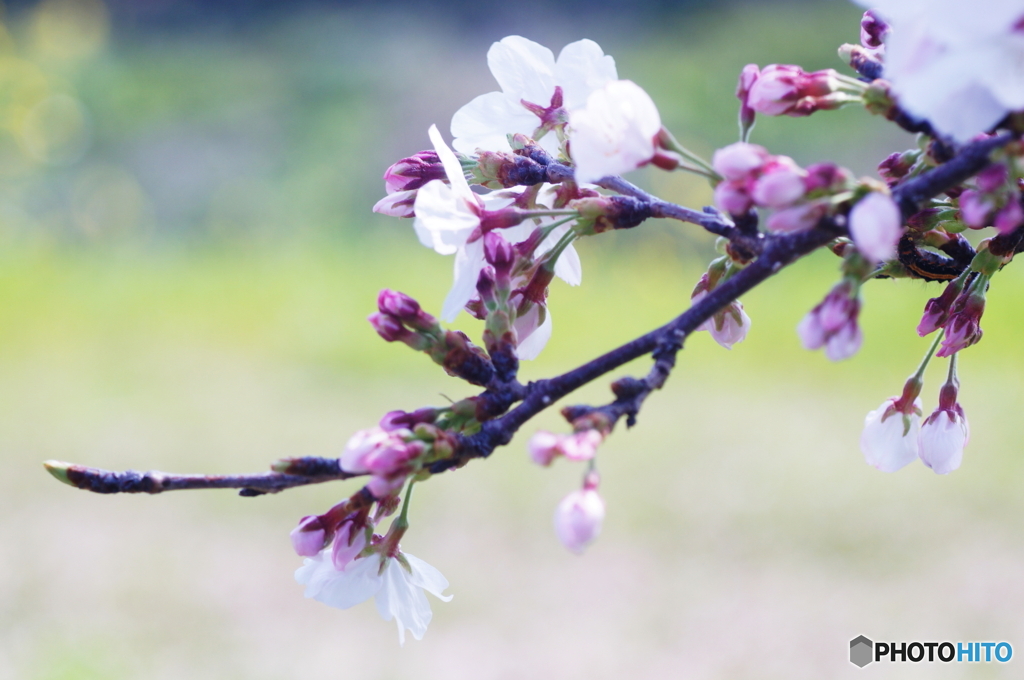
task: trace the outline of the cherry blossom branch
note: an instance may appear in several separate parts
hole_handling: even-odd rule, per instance
[[[702,213],[661,201],[618,177],[601,180],[603,186],[656,206],[651,214],[690,221],[703,220],[732,239],[756,245],[756,260],[714,289],[671,322],[559,376],[523,385],[512,379],[489,381],[487,389],[476,398],[487,401],[486,416],[498,416],[484,422],[477,434],[456,436],[458,444],[453,455],[427,465],[428,472],[438,473],[459,467],[474,458],[486,458],[499,446],[507,444],[523,424],[562,397],[634,359],[651,353],[655,362],[645,378],[622,378],[611,386],[617,399],[603,407],[575,406],[565,410],[570,419],[599,411],[612,427],[623,415],[631,427],[646,397],[665,383],[686,338],[721,309],[793,262],[846,233],[844,216],[824,218],[812,230],[786,235],[758,234],[753,218],[734,226],[713,208]],[[360,476],[342,471],[338,459],[310,457],[278,460],[271,472],[231,475],[196,475],[129,471],[117,472],[54,461],[46,462],[47,469],[61,482],[97,493],[155,493],[186,489],[238,488],[243,497],[274,493],[290,488]],[[897,187],[892,193],[905,218],[917,212],[925,201],[961,183],[989,165],[988,154],[1015,138],[1012,134],[968,144],[955,158]],[[1024,230],[992,240],[1012,253],[1024,242]],[[566,179],[572,178],[572,168],[557,166],[547,173]],[[365,487],[352,497],[365,497],[369,493]]]
[[[141,472],[130,470],[118,472],[57,461],[47,461],[44,466],[58,480],[77,488],[102,494],[127,493],[143,493],[154,494],[175,490],[237,488],[242,496],[253,496],[279,492],[289,488],[360,476],[341,470],[338,458],[303,457],[279,461],[274,467],[286,467],[286,472],[275,471],[259,473],[223,475],[181,474],[154,471]]]

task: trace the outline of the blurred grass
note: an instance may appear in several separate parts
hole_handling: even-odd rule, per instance
[[[848,639],[1022,639],[1021,465],[1013,425],[1022,403],[1019,317],[1013,313],[1024,283],[1014,266],[998,276],[990,296],[983,342],[962,358],[962,400],[974,428],[963,470],[940,479],[918,464],[893,476],[866,467],[856,447],[862,415],[898,390],[928,344],[912,331],[934,284],[876,281],[866,291],[864,348],[841,365],[800,349],[793,328],[836,279],[837,259],[822,252],[788,269],[742,300],[754,321],[750,337],[727,353],[702,333],[690,339],[669,385],[650,399],[635,430],[615,432],[600,453],[609,515],[604,534],[582,561],[565,553],[550,534],[550,513],[560,497],[579,483],[579,469],[565,464],[544,471],[527,463],[523,445],[533,426],[491,459],[436,478],[419,490],[407,547],[449,576],[458,598],[441,606],[425,641],[395,652],[394,630],[368,604],[343,613],[303,600],[289,573],[297,565],[284,536],[298,517],[330,506],[351,485],[326,485],[248,501],[226,493],[100,498],[63,488],[43,473],[40,461],[54,457],[105,467],[217,472],[259,470],[282,455],[331,455],[387,410],[441,403],[469,392],[408,349],[381,343],[365,321],[380,287],[397,287],[436,311],[449,285],[451,262],[417,246],[409,224],[369,214],[386,164],[426,145],[425,129],[492,85],[482,57],[494,34],[451,34],[441,20],[347,10],[287,17],[234,34],[124,35],[69,53],[38,37],[63,5],[50,1],[13,28],[9,54],[22,55],[46,84],[24,96],[67,95],[87,112],[88,129],[24,127],[18,107],[0,107],[0,447],[8,467],[0,486],[0,678],[277,678],[327,674],[364,677],[616,677],[640,673],[700,678],[843,678]],[[829,3],[727,5],[671,19],[629,37],[598,23],[593,36],[617,59],[620,75],[647,87],[679,138],[702,154],[735,140],[735,76],[747,61],[839,66],[834,47],[857,38],[857,7]],[[552,286],[554,337],[540,359],[522,368],[527,380],[559,373],[680,314],[711,252],[711,239],[687,226],[654,223],[580,244],[585,284]],[[753,139],[804,163],[831,158],[866,174],[888,152],[910,141],[852,108],[799,120],[761,120]],[[638,179],[667,198],[698,206],[710,199],[706,185],[681,175],[641,172]],[[567,402],[605,402],[608,380],[598,380]],[[580,37],[551,22],[544,28],[554,48]],[[929,409],[944,365],[936,361],[924,394]],[[930,668],[875,669],[888,677],[919,677]],[[553,411],[538,418],[536,427],[565,428]],[[74,159],[56,142],[89,140]],[[643,373],[649,364],[640,360],[608,377]],[[476,337],[480,325],[461,317],[457,325]],[[26,146],[26,128],[47,143]]]

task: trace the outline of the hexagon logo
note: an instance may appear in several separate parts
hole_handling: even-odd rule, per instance
[[[850,662],[859,667],[862,668],[873,661],[873,642],[865,636],[861,635],[850,641]]]

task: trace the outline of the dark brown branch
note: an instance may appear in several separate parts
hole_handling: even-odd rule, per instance
[[[240,495],[252,496],[278,492],[289,488],[328,481],[346,479],[357,476],[341,470],[338,459],[310,458],[300,458],[289,461],[295,464],[288,471],[301,473],[293,474],[273,471],[261,473],[224,475],[178,474],[155,471],[140,472],[132,470],[118,472],[57,461],[47,461],[44,466],[58,480],[77,488],[103,494],[126,493],[142,493],[155,494],[173,490],[234,488],[241,489]]]

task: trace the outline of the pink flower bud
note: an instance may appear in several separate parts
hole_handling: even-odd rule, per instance
[[[744,340],[751,326],[751,321],[740,302],[736,299],[698,327],[695,331],[708,331],[716,342],[724,348],[729,349],[735,344]],[[695,304],[707,296],[707,290],[701,290],[698,283],[698,288],[691,298],[691,305]]]
[[[975,180],[980,191],[985,194],[989,194],[993,193],[1004,186],[1009,176],[1008,167],[1002,163],[996,163],[989,166],[977,174]]]
[[[972,301],[967,303],[960,312],[955,311],[948,320],[944,328],[944,335],[941,346],[936,353],[936,357],[947,357],[980,341],[983,334],[980,324],[980,319],[984,310],[984,297],[979,301],[972,295]]]
[[[1021,195],[1015,192],[1011,196],[1011,200],[1001,209],[996,214],[993,225],[1001,234],[1010,234],[1024,223],[1024,210],[1021,205]]]
[[[317,554],[323,549],[325,542],[325,529],[318,515],[303,517],[295,528],[291,531],[290,536],[293,547],[298,556],[311,557]]]
[[[514,262],[515,256],[514,247],[504,238],[499,234],[492,232],[485,234],[484,240],[484,255],[487,262],[499,269],[509,269]]]
[[[760,70],[756,64],[748,64],[742,70],[737,84],[736,95],[741,100],[740,119],[741,126],[745,129],[749,129],[753,125],[755,117],[755,113],[754,109],[750,107],[747,101],[750,89],[759,76]]]
[[[398,446],[405,446],[405,438],[413,436],[410,430],[404,429],[399,429],[387,431],[379,427],[375,427],[357,432],[350,438],[340,458],[340,465],[343,470],[350,473],[358,474],[371,472],[371,461],[378,452]]]
[[[744,215],[753,207],[753,202],[745,187],[745,183],[727,180],[719,183],[714,190],[714,199],[717,206],[725,212],[735,215]]]
[[[810,311],[796,328],[805,349],[814,350],[825,347],[826,356],[833,361],[842,360],[854,355],[860,348],[862,341],[862,335],[857,321],[861,304],[849,283],[843,282],[834,287],[820,304]]]
[[[401,341],[405,341],[409,336],[414,334],[403,326],[400,320],[389,314],[375,313],[368,316],[367,319],[381,338],[389,342]]]
[[[861,20],[860,31],[860,41],[863,46],[870,48],[877,48],[882,46],[885,39],[891,31],[890,27],[884,20],[880,18],[875,10],[868,10],[864,14]]]
[[[577,461],[591,460],[596,454],[597,449],[605,437],[598,431],[593,429],[589,429],[574,433],[564,438],[561,442],[559,448],[568,460]]]
[[[351,520],[342,524],[335,534],[332,549],[332,561],[336,570],[341,571],[362,552],[366,545],[366,533],[362,527],[355,527]]]
[[[849,215],[849,231],[857,248],[866,258],[875,262],[887,261],[896,258],[896,246],[903,232],[902,212],[892,199],[883,193],[871,192],[855,204]]]
[[[832,163],[824,162],[814,164],[807,167],[804,182],[805,191],[808,193],[821,190],[836,190],[841,188],[853,178],[848,171]]]
[[[803,197],[805,190],[804,172],[786,157],[777,157],[781,162],[773,163],[755,182],[751,194],[755,203],[762,207],[777,208],[783,208],[788,207]]]
[[[388,168],[384,175],[387,193],[390,194],[417,189],[433,179],[446,179],[444,168],[436,151],[432,150],[419,151],[413,156],[400,160]]]
[[[713,156],[712,163],[714,170],[728,180],[738,181],[747,179],[750,175],[761,168],[770,158],[770,154],[763,147],[743,142],[737,142],[716,151]]]
[[[978,229],[988,226],[994,206],[992,202],[979,192],[972,189],[967,189],[959,196],[960,219],[971,228]]]
[[[926,304],[922,318],[917,328],[917,332],[922,338],[946,324],[955,301],[963,289],[964,283],[963,278],[956,278],[947,284],[940,296],[930,299]]]
[[[394,217],[407,218],[415,217],[414,207],[418,190],[410,190],[390,194],[378,201],[373,207],[373,212]]]
[[[421,309],[419,304],[416,300],[401,292],[388,289],[384,289],[379,292],[377,300],[378,309],[383,314],[388,314],[396,317],[401,320],[407,317],[414,317],[420,313]]]
[[[528,449],[531,460],[537,464],[543,466],[549,466],[557,455],[561,453],[559,447],[562,437],[556,434],[546,431],[537,431],[531,438],[528,444]]]
[[[839,86],[835,71],[831,69],[808,73],[798,66],[773,64],[764,68],[752,86],[747,100],[749,105],[758,112],[768,115],[808,115],[815,110],[815,106],[830,106],[826,97],[836,92]],[[822,99],[820,103],[804,101]]]
[[[769,230],[776,233],[792,233],[811,229],[828,213],[829,207],[827,202],[818,201],[804,204],[781,210],[770,216],[766,225]]]
[[[574,553],[581,554],[587,545],[599,535],[605,514],[605,504],[596,489],[585,488],[568,494],[559,504],[555,512],[554,521],[557,536],[564,546]]]

